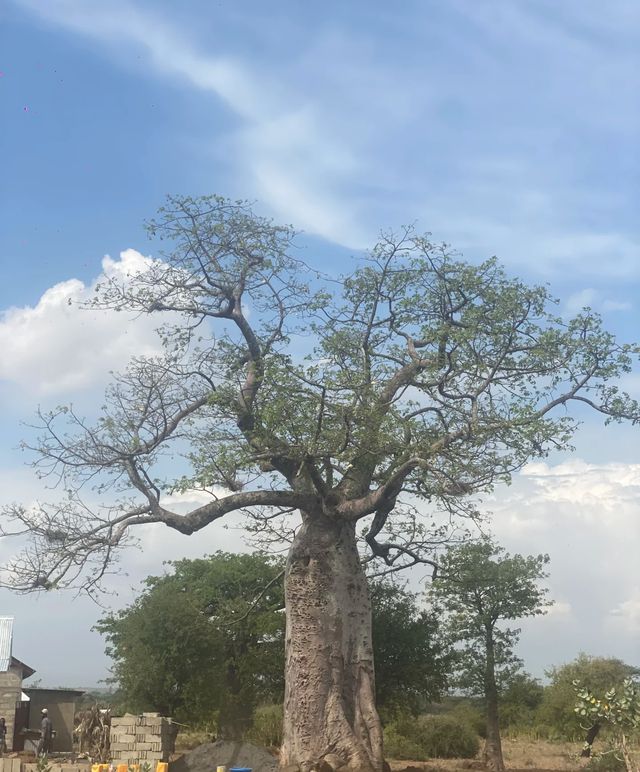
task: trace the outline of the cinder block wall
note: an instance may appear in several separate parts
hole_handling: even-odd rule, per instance
[[[12,751],[15,720],[16,703],[20,700],[22,685],[22,672],[20,668],[12,668],[5,672],[0,672],[0,716],[5,718],[7,730],[6,740],[8,749]]]
[[[149,762],[153,768],[158,761],[168,762],[175,745],[175,727],[169,718],[162,717],[154,713],[145,713],[140,716],[128,714],[122,717],[111,717],[110,744],[111,757],[114,763],[129,764]]]

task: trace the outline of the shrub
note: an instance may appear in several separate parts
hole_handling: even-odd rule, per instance
[[[429,757],[446,758],[474,758],[479,751],[479,743],[478,736],[468,724],[448,715],[434,716],[423,715],[418,718],[419,734],[419,743]]]
[[[410,760],[423,761],[428,758],[424,751],[415,740],[411,739],[400,732],[395,724],[391,724],[384,729],[384,736],[385,754],[387,757],[399,760]]]
[[[467,702],[460,702],[448,711],[446,715],[470,727],[474,733],[484,739],[486,735],[486,718],[482,709]]]
[[[424,760],[430,758],[473,758],[479,750],[478,736],[467,723],[449,715],[424,715],[417,718],[404,717],[388,725],[385,731],[386,752],[391,758],[403,759]]]
[[[278,704],[259,706],[255,711],[253,718],[253,726],[247,734],[247,738],[263,746],[273,748],[279,748],[282,742],[283,728],[283,706]]]

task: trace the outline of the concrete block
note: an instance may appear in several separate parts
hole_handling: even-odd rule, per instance
[[[116,729],[118,734],[122,735],[123,734],[135,734],[137,730],[136,724],[118,724],[114,731],[114,726],[112,722],[112,734]]]
[[[111,720],[111,728],[113,729],[117,727],[135,725],[138,717],[128,715],[121,717],[113,717]]]

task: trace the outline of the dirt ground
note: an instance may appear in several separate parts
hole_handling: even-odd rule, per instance
[[[540,740],[535,741],[502,739],[503,753],[506,767],[513,772],[574,772],[583,768],[588,760],[579,758],[580,747],[579,743],[553,743]],[[472,770],[481,766],[473,760],[447,759],[432,759],[428,761],[390,761],[392,772],[399,772],[409,767],[426,772],[455,772]]]

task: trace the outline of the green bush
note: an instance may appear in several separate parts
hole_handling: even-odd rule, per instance
[[[483,710],[479,707],[473,705],[468,702],[459,702],[446,713],[446,715],[460,722],[469,726],[473,732],[482,738],[486,737],[486,718]]]
[[[389,724],[385,730],[386,753],[390,758],[422,760],[430,758],[473,758],[479,751],[479,740],[477,735],[469,724],[449,715],[424,715],[417,718],[405,717]]]
[[[384,737],[385,755],[389,758],[400,760],[408,760],[423,761],[428,758],[423,749],[413,740],[400,733],[400,732],[395,724],[391,724],[384,729]]]
[[[255,711],[253,718],[253,723],[252,727],[247,734],[247,739],[254,741],[258,744],[266,747],[275,748],[279,748],[282,742],[283,728],[283,706],[278,704],[259,706]]]

